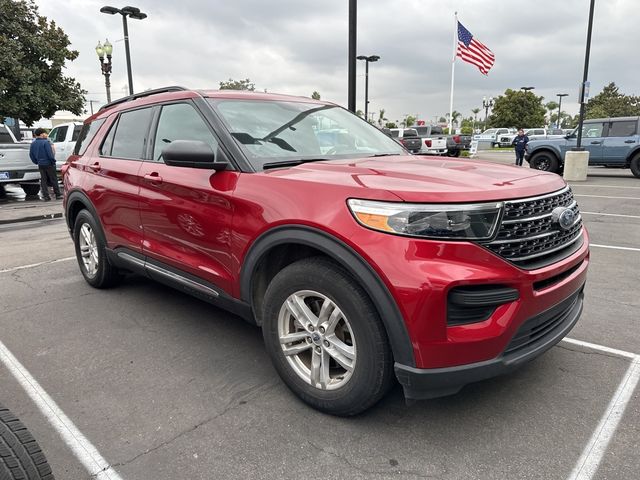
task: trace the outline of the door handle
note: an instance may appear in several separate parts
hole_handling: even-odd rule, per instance
[[[95,164],[89,165],[89,168],[95,172],[99,172],[101,169],[101,167],[99,163],[97,162],[93,163]]]
[[[596,144],[598,145],[603,143],[600,141],[593,141],[589,143],[593,144],[591,145],[596,145]]]
[[[156,172],[153,172],[149,174],[145,174],[144,177],[145,181],[146,181],[152,184],[159,184],[163,182],[163,180],[161,176]]]
[[[636,141],[634,140],[627,140],[623,143],[627,143],[630,144],[632,143],[636,143]]]

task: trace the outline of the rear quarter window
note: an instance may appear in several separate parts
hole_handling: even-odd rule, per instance
[[[93,121],[89,123],[84,124],[78,134],[76,144],[74,150],[74,155],[83,155],[86,151],[89,145],[104,122],[105,120],[104,118]]]
[[[608,135],[608,137],[625,137],[632,136],[636,134],[637,126],[637,121],[615,121],[610,124]]]

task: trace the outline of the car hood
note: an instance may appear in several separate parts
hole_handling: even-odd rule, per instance
[[[349,195],[358,196],[358,190],[370,190],[390,193],[404,201],[411,202],[431,202],[438,203],[503,200],[538,195],[558,190],[565,186],[564,180],[558,175],[528,168],[503,165],[484,161],[403,155],[373,158],[351,159],[309,163],[290,168],[265,171],[266,175],[300,181],[326,183],[334,186],[353,187],[353,192]],[[365,196],[370,199],[372,191]]]

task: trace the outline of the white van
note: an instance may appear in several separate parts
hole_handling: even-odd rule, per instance
[[[60,171],[62,165],[66,162],[68,158],[73,152],[78,136],[83,125],[81,122],[70,122],[57,125],[49,132],[49,139],[53,144],[55,149],[56,163],[56,170]]]

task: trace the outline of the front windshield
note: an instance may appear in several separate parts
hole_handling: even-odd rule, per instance
[[[497,129],[488,129],[484,131],[483,134],[493,134],[497,132]]]
[[[220,115],[227,128],[247,157],[259,169],[282,162],[289,164],[293,161],[327,160],[397,154],[401,155],[406,153],[402,147],[378,129],[343,108],[331,105],[282,101],[248,100],[235,99],[208,99],[213,107]]]

